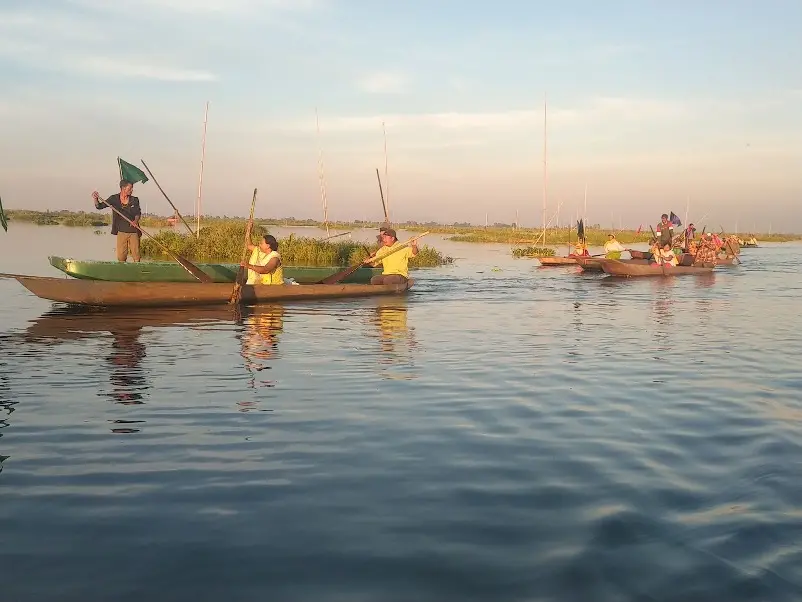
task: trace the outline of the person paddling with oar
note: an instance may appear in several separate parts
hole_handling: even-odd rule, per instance
[[[106,207],[110,207],[116,210],[112,215],[111,234],[116,236],[116,251],[117,261],[126,262],[130,252],[133,262],[140,262],[140,235],[139,221],[141,217],[141,211],[139,199],[132,195],[134,185],[126,179],[121,179],[119,184],[120,190],[119,194],[112,195],[104,201],[99,196],[98,191],[93,191],[92,196],[96,210],[100,210]]]
[[[417,255],[419,250],[416,241],[411,242],[407,247],[399,250],[396,232],[391,228],[386,228],[380,232],[382,245],[372,258],[372,265],[382,264],[383,270],[382,274],[371,278],[371,284],[377,285],[392,284],[405,284],[408,280],[408,263],[411,258]]]

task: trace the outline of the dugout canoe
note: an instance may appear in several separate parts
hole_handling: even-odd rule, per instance
[[[543,267],[550,267],[570,265],[575,265],[578,263],[574,257],[537,257],[538,260]]]
[[[228,303],[232,292],[232,285],[228,283],[123,282],[10,275],[36,296],[52,301],[75,305],[101,307],[175,307],[223,305]],[[405,293],[413,284],[412,279],[405,284],[389,285],[349,284],[245,285],[241,288],[242,302],[249,305],[291,300],[309,301],[323,299],[364,297]]]
[[[661,266],[650,262],[644,263],[640,260],[605,260],[602,264],[602,268],[604,272],[612,276],[633,277],[664,277],[695,274],[703,274],[713,272],[714,265],[694,266]]]
[[[78,279],[120,282],[196,282],[198,281],[177,262],[163,261],[124,262],[110,261],[81,260],[52,256],[48,260],[52,266],[70,276]],[[300,283],[315,283],[333,274],[343,270],[343,266],[283,266],[284,277]],[[218,283],[233,283],[240,265],[232,263],[197,263],[196,266]],[[346,284],[355,283],[369,283],[372,277],[381,274],[383,268],[361,267],[342,282]]]
[[[588,257],[577,257],[576,262],[581,268],[584,271],[603,272],[602,264],[606,261],[610,261],[609,259],[602,257],[598,258]],[[643,259],[629,259],[627,260],[621,260],[628,264],[639,264],[648,265],[650,261]]]

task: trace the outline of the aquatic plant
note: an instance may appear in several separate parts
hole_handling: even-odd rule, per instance
[[[195,261],[239,262],[242,256],[245,225],[243,221],[227,220],[201,228],[199,236],[184,234],[169,229],[156,234],[155,238],[174,253]],[[374,244],[370,246],[351,241],[325,241],[313,238],[291,235],[279,240],[279,249],[284,265],[327,266],[348,266],[363,260],[378,247]],[[453,263],[453,258],[445,256],[434,248],[424,246],[419,249],[419,254],[410,261],[410,268],[433,267]],[[165,259],[169,257],[155,241],[143,237],[141,241],[142,256],[146,258]],[[260,237],[269,232],[264,226],[255,223],[251,240],[255,245]]]
[[[524,257],[550,257],[555,255],[554,249],[541,247],[530,246],[528,247],[513,248],[512,255],[519,258]]]

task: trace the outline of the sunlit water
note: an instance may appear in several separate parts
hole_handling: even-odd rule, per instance
[[[800,307],[802,246],[791,244],[744,250],[742,267],[717,269],[711,276],[620,281],[510,258],[509,246],[456,244],[431,235],[428,242],[458,258],[454,266],[415,272],[416,285],[407,297],[288,304],[250,308],[237,317],[231,309],[67,313],[27,292],[14,280],[0,279],[0,599],[11,601],[272,600],[366,600],[789,601],[802,599],[802,346]],[[0,236],[0,271],[59,276],[46,260],[48,254],[112,260],[114,238],[87,230],[14,224]]]

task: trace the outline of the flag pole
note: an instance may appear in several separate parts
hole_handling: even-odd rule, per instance
[[[209,102],[209,101],[206,102],[204,118],[202,141],[202,151],[201,155],[198,193],[196,205],[196,237],[199,237],[200,225],[200,219],[202,211],[202,189],[206,138],[208,116]]]

